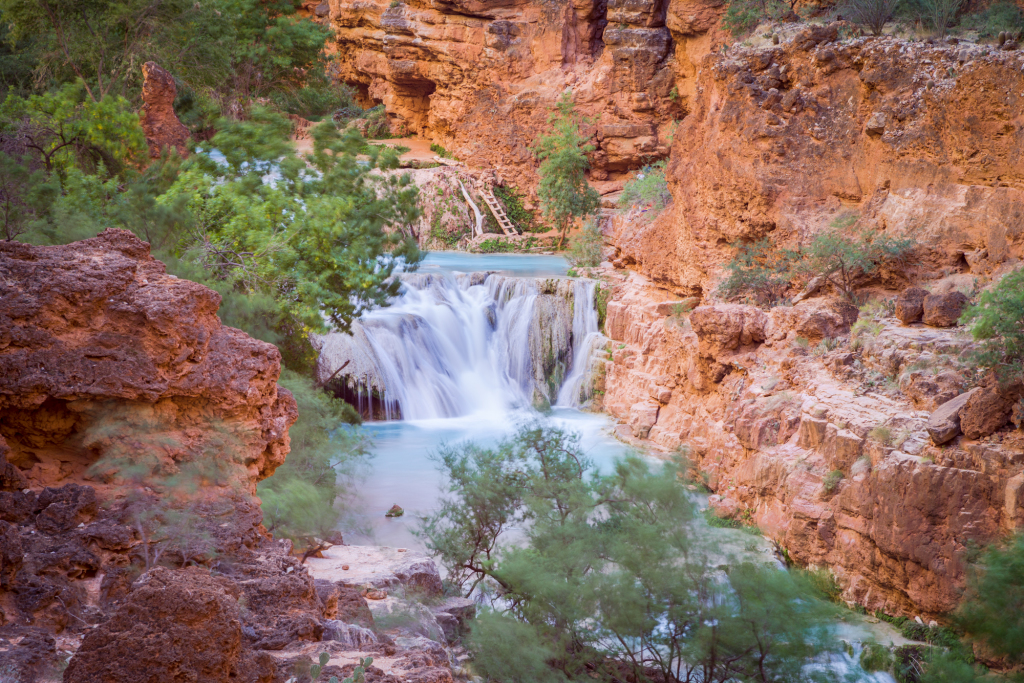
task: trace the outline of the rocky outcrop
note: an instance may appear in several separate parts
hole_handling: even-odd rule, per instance
[[[1014,132],[1024,115],[1024,57],[1018,52],[999,52],[982,45],[909,42],[889,37],[840,39],[839,26],[777,26],[778,46],[755,35],[749,46],[734,45],[704,57],[696,76],[698,97],[675,133],[668,173],[675,206],[654,221],[619,221],[619,260],[675,293],[711,295],[723,263],[732,258],[738,245],[770,235],[775,247],[796,247],[835,222],[852,231],[871,229],[913,238],[920,244],[910,265],[913,278],[928,278],[955,271],[979,277],[990,273],[1008,258],[1024,256],[1022,169],[1017,161],[1024,150],[1024,140]],[[908,284],[898,273],[878,272],[874,279],[895,287]]]
[[[1024,434],[1004,432],[984,439],[1009,418],[1009,403],[993,389],[980,388],[963,393],[970,341],[955,332],[919,326],[909,327],[884,316],[870,322],[880,330],[850,343],[849,331],[858,311],[841,301],[821,297],[765,311],[750,306],[706,304],[689,313],[663,304],[675,297],[638,274],[606,270],[616,283],[606,323],[612,357],[605,364],[603,408],[618,420],[621,437],[659,450],[686,449],[701,479],[713,490],[712,505],[722,515],[751,519],[799,564],[831,567],[849,600],[887,613],[938,616],[955,608],[963,588],[969,546],[985,544],[1024,524],[1020,479],[1024,474]],[[939,421],[946,426],[939,446],[931,444]],[[935,417],[918,407],[931,403],[943,404]],[[825,487],[826,478],[837,471],[841,477],[835,487]],[[820,330],[813,342],[808,329]],[[947,406],[942,396],[957,397]]]
[[[127,231],[107,230],[96,238],[55,248],[0,242],[0,671],[18,681],[52,680],[53,671],[66,664],[63,681],[229,681],[280,683],[304,671],[325,651],[331,659],[320,680],[349,673],[361,657],[383,655],[369,674],[379,681],[452,681],[442,633],[436,641],[397,642],[376,623],[359,590],[336,582],[319,582],[291,552],[291,542],[272,540],[264,528],[254,485],[281,465],[289,449],[288,430],[297,417],[292,395],[277,386],[281,360],[277,348],[222,325],[217,317],[219,295],[203,286],[170,276],[139,239]],[[201,474],[198,488],[172,484],[194,470]],[[433,564],[419,569],[441,587]]]
[[[141,458],[140,445],[149,444],[144,454],[171,470],[208,452],[220,452],[221,464],[231,472],[229,484],[254,494],[256,482],[272,474],[289,450],[288,428],[297,418],[295,402],[287,391],[277,386],[281,358],[277,348],[222,325],[216,314],[221,296],[206,287],[167,274],[164,265],[150,256],[148,245],[128,231],[109,229],[98,237],[65,246],[39,247],[15,242],[0,242],[0,435],[10,449],[6,456],[33,488],[75,479],[105,485],[90,468],[103,458]]]
[[[180,122],[173,107],[177,92],[173,76],[154,62],[146,62],[142,68],[144,78],[142,87],[143,113],[141,123],[152,158],[158,158],[166,148],[174,149],[178,154],[183,156],[187,154],[188,129]]]
[[[364,105],[383,103],[394,130],[428,137],[480,167],[495,168],[512,183],[531,190],[536,180],[532,148],[537,134],[547,129],[546,118],[563,91],[571,90],[580,112],[592,119],[594,177],[599,179],[667,155],[669,130],[689,105],[697,59],[710,43],[702,38],[725,9],[720,4],[584,0],[558,4],[536,0],[457,0],[450,2],[370,0],[330,0],[328,21],[335,31],[341,79],[357,87]],[[698,43],[693,53],[680,47],[692,38]]]

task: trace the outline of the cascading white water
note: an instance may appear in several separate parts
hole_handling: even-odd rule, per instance
[[[591,374],[590,359],[597,347],[605,341],[605,336],[598,331],[598,314],[595,304],[596,282],[578,279],[575,283],[572,331],[573,346],[571,370],[559,390],[556,405],[570,407],[579,407],[589,398],[592,384],[589,380]]]
[[[375,393],[382,404],[385,419],[427,420],[487,412],[493,415],[534,404],[539,393],[552,395],[535,357],[542,347],[549,356],[565,357],[585,348],[584,340],[597,328],[593,283],[576,282],[573,288],[575,303],[570,336],[568,318],[568,301],[559,299],[562,308],[548,302],[535,313],[540,292],[539,280],[486,273],[429,275],[415,274],[403,276],[403,292],[389,307],[366,313],[353,326],[351,335],[333,334],[318,338],[321,380],[327,378],[347,361],[344,377],[370,402]],[[538,319],[559,321],[558,310],[564,310],[564,334],[537,332]],[[573,370],[574,380],[578,392],[583,373]],[[560,343],[566,348],[551,350]]]

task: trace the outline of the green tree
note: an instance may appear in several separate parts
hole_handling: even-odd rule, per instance
[[[28,231],[45,213],[59,191],[59,185],[46,177],[42,169],[33,172],[6,153],[0,152],[0,227],[2,238],[9,241]]]
[[[591,218],[585,222],[582,230],[571,242],[566,254],[566,259],[571,268],[593,268],[599,266],[601,262],[604,243],[604,238],[601,231],[599,219]]]
[[[279,384],[291,392],[297,401],[300,419],[289,431],[291,450],[286,460],[271,477],[259,483],[257,492],[261,499],[265,526],[276,536],[291,539],[297,548],[315,548],[319,539],[325,539],[347,512],[342,493],[353,488],[362,468],[369,459],[369,442],[359,431],[349,426],[358,422],[358,416],[349,405],[328,395],[297,374],[285,370]]]
[[[364,309],[385,304],[399,291],[400,281],[393,276],[397,268],[413,269],[421,257],[409,227],[418,214],[416,188],[406,174],[374,173],[374,169],[391,172],[397,165],[393,151],[370,149],[368,161],[356,159],[366,144],[357,131],[350,130],[343,136],[330,121],[314,128],[314,153],[299,158],[288,143],[289,121],[266,110],[254,110],[251,121],[224,121],[210,144],[223,155],[223,163],[205,154],[194,155],[168,195],[187,196],[193,220],[187,233],[188,255],[202,263],[216,278],[230,282],[243,292],[266,292],[279,302],[293,334],[305,338],[309,332],[326,332],[329,324],[343,332]]]
[[[994,654],[1006,657],[1010,664],[1024,663],[1024,534],[1018,533],[1005,544],[990,546],[983,556],[980,566],[969,576],[968,589],[956,615],[958,623],[971,638],[981,641]]]
[[[580,130],[582,121],[576,113],[571,93],[566,90],[557,103],[557,111],[548,118],[553,132],[540,138],[536,150],[537,155],[542,161],[539,171],[540,181],[537,189],[543,213],[560,232],[559,248],[561,248],[573,221],[595,213],[599,205],[599,195],[588,183],[585,173],[590,166],[586,154],[594,150]]]
[[[805,669],[813,657],[830,649],[826,619],[831,612],[801,576],[754,565],[736,565],[723,577],[689,529],[694,507],[682,483],[683,463],[678,460],[654,469],[636,456],[620,460],[611,474],[600,476],[582,452],[578,436],[546,425],[529,425],[490,449],[467,443],[445,449],[438,463],[449,478],[448,497],[439,511],[425,521],[424,532],[430,545],[468,593],[498,591],[498,611],[485,617],[471,635],[475,670],[489,680],[574,680],[584,675],[603,680],[670,681],[782,681],[816,678]],[[521,530],[514,539],[501,536],[514,527]],[[503,644],[525,642],[520,651]]]
[[[99,100],[89,99],[83,82],[77,81],[51,91],[25,97],[10,95],[0,105],[0,134],[11,141],[11,146],[20,149],[23,156],[31,158],[41,164],[48,174],[56,173],[61,179],[73,166],[91,173],[120,173],[146,150],[145,137],[136,114],[126,99],[108,95]]]
[[[232,106],[247,108],[249,98],[264,96],[273,90],[303,82],[310,75],[323,74],[326,59],[323,49],[331,30],[297,14],[296,5],[287,0],[212,0],[200,3],[189,0],[139,0],[75,2],[71,0],[0,0],[0,13],[11,28],[10,41],[23,41],[31,38],[37,48],[34,79],[38,84],[63,83],[81,79],[90,99],[97,102],[109,95],[138,98],[142,63],[155,61],[180,77],[195,91],[208,90],[230,111]]]
[[[1002,277],[998,284],[980,295],[978,304],[967,309],[963,315],[963,321],[970,323],[973,337],[981,343],[980,351],[976,355],[976,360],[981,366],[993,369],[1002,382],[1010,384],[1024,380],[1024,268],[1019,268]]]
[[[862,278],[871,275],[884,266],[901,265],[913,249],[913,240],[906,238],[893,238],[886,235],[874,235],[866,231],[854,236],[847,236],[840,227],[833,228],[816,236],[807,248],[796,253],[797,258],[792,258],[794,276],[821,277],[852,301],[857,282]]]
[[[728,298],[748,297],[758,305],[771,307],[778,304],[783,298],[790,285],[791,273],[790,252],[773,249],[769,238],[764,238],[751,244],[741,246],[734,257],[725,267],[728,275],[719,287],[719,291]]]

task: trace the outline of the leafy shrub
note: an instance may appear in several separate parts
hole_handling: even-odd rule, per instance
[[[595,304],[598,314],[598,326],[599,330],[603,328],[607,315],[607,305],[612,293],[612,289],[605,285],[598,285],[595,291]]]
[[[827,474],[823,482],[824,490],[829,493],[835,492],[844,477],[842,470],[833,470]]]
[[[1024,317],[1024,267],[1005,275],[996,286],[980,295],[978,304],[969,308],[964,312],[962,320],[971,324],[972,337],[980,342],[980,349],[973,358],[980,366],[993,369],[1002,383],[1012,383],[1024,380],[1024,326],[1020,325]]]
[[[649,206],[650,216],[655,216],[659,213],[673,200],[668,187],[666,176],[666,161],[662,160],[654,164],[646,166],[635,174],[625,186],[618,201],[620,209],[626,209],[636,206]]]
[[[552,128],[550,133],[538,138],[536,153],[541,162],[539,169],[540,180],[537,191],[545,218],[559,230],[560,236],[558,248],[562,247],[570,227],[576,220],[585,218],[598,211],[600,198],[597,192],[587,181],[585,174],[590,165],[586,155],[594,150],[594,146],[588,142],[589,137],[580,132],[584,119],[577,114],[571,92],[567,90],[560,98],[555,111],[548,120]]]
[[[734,37],[738,37],[755,29],[758,24],[766,20],[778,20],[789,14],[792,10],[790,6],[778,0],[730,0],[723,21],[723,26],[731,32]]]
[[[769,238],[764,238],[751,244],[741,246],[735,256],[726,266],[728,276],[719,287],[719,292],[729,299],[744,297],[761,306],[774,306],[780,302],[790,285],[790,267],[789,252],[773,249]]]
[[[841,340],[836,338],[825,337],[815,347],[812,352],[813,356],[822,357],[839,347]]]
[[[357,107],[354,99],[355,89],[346,84],[334,84],[328,76],[309,81],[300,87],[283,88],[272,96],[272,100],[281,110],[312,120],[318,120],[325,115],[334,114],[338,111]]]
[[[436,143],[430,143],[430,150],[440,157],[446,159],[455,159],[455,156],[444,147]]]
[[[593,268],[599,266],[601,262],[603,245],[603,236],[597,219],[592,218],[585,222],[583,229],[572,241],[565,255],[566,260],[572,268]]]
[[[1024,31],[1024,11],[1016,3],[1009,0],[1000,0],[993,3],[982,11],[966,15],[962,19],[960,23],[963,28],[977,30],[980,37],[985,38],[994,38],[1000,33],[1005,32],[1017,35]]]
[[[864,647],[859,658],[859,664],[866,672],[889,671],[893,663],[893,657],[889,648],[877,643],[869,642],[864,644]]]
[[[365,117],[367,121],[366,136],[369,139],[390,139],[392,136],[390,126],[385,107],[381,104],[365,112]]]
[[[1024,663],[1024,533],[1018,533],[1004,544],[991,545],[983,554],[981,563],[969,575],[967,592],[956,615],[956,624],[965,630],[967,635],[984,643],[990,651],[1007,657],[1011,664]]]
[[[891,430],[888,426],[882,425],[878,425],[871,430],[868,435],[870,438],[886,446],[891,445],[893,440],[893,435]]]
[[[945,35],[949,28],[954,25],[959,14],[965,5],[965,0],[907,0],[907,12],[914,18],[923,22],[941,36]]]
[[[854,289],[859,278],[870,275],[883,266],[899,266],[909,256],[914,244],[912,239],[892,238],[886,235],[873,235],[865,231],[856,236],[847,236],[842,229],[833,229],[816,236],[806,250],[794,253],[791,257],[794,276],[821,277],[850,299],[854,300]]]
[[[866,27],[876,36],[881,35],[885,24],[892,20],[900,0],[845,0],[840,6],[840,11],[843,17],[848,20]]]
[[[869,319],[863,318],[857,320],[851,328],[850,336],[851,340],[851,348],[855,350],[863,347],[867,339],[877,337],[884,329],[884,325]]]
[[[517,246],[512,242],[500,239],[489,239],[481,242],[478,248],[481,253],[512,253],[517,251]]]
[[[815,591],[829,601],[837,604],[842,602],[842,588],[839,584],[835,576],[829,568],[819,568],[817,569],[811,569],[804,572]]]
[[[537,230],[533,230],[534,214],[525,208],[522,201],[525,196],[515,187],[496,185],[493,189],[495,197],[502,203],[509,218],[523,232],[531,231],[542,232]],[[546,228],[542,231],[546,231],[550,228]]]

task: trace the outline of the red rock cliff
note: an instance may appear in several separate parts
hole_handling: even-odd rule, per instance
[[[276,385],[281,365],[277,348],[222,325],[216,314],[221,296],[206,287],[166,274],[164,265],[150,256],[149,246],[127,231],[108,229],[98,237],[64,246],[42,247],[12,242],[0,242],[0,451],[6,441],[7,459],[32,488],[89,478],[87,469],[105,454],[156,454],[168,475],[177,465],[215,448],[234,472],[234,483],[253,494],[256,484],[283,463],[289,448],[288,429],[297,416],[294,398]]]

